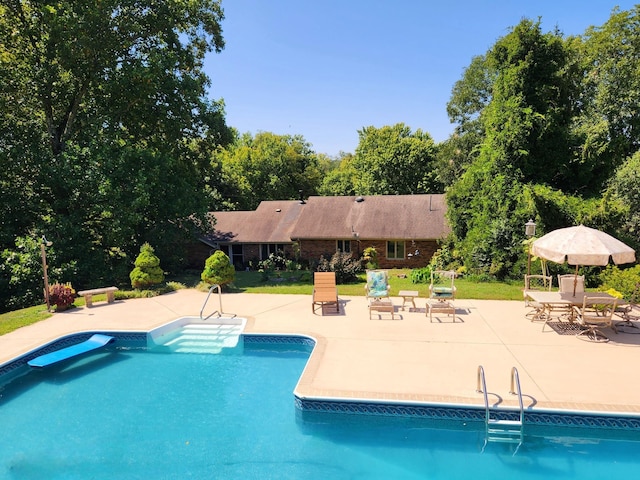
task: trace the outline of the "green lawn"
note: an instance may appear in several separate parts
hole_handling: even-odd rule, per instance
[[[296,294],[311,295],[313,287],[312,272],[284,272],[266,282],[260,272],[236,272],[236,279],[231,289],[232,292],[283,294]],[[486,283],[472,282],[461,278],[454,281],[457,288],[456,297],[462,299],[522,300],[522,286],[520,282],[512,283],[490,282]],[[51,316],[46,310],[45,304],[11,312],[0,314],[0,336],[24,326],[35,323]],[[392,296],[396,296],[400,290],[418,290],[420,297],[428,297],[428,284],[413,284],[410,279],[410,269],[395,269],[389,271],[389,280]],[[338,285],[338,295],[353,296],[364,295],[365,274],[361,274],[358,283]],[[194,272],[167,279],[167,281],[180,282],[188,288],[194,288],[198,286],[199,280],[199,272]],[[131,298],[133,292],[121,291],[117,293],[117,298]],[[83,298],[77,298],[73,305],[80,306],[85,304]],[[104,300],[107,296],[103,295],[94,297],[94,301]]]
[[[237,272],[233,290],[234,292],[288,294],[312,294],[312,276],[311,272],[295,273],[281,273],[281,279],[276,281],[262,282],[260,273],[254,272]],[[489,282],[485,283],[473,282],[461,278],[455,280],[457,291],[456,298],[511,300],[521,300],[523,287],[520,282],[515,283]],[[426,298],[428,294],[428,284],[413,284],[410,279],[410,269],[391,269],[389,273],[389,281],[392,296],[396,295],[401,290],[417,290],[420,296]],[[355,296],[364,295],[365,274],[361,274],[358,283],[338,285],[338,291],[340,295]]]

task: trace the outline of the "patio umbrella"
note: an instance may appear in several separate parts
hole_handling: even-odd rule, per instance
[[[635,250],[608,234],[585,226],[580,225],[556,230],[541,237],[533,242],[531,252],[535,256],[558,263],[567,263],[576,267],[574,286],[574,296],[576,285],[579,265],[598,266],[606,266],[611,260],[616,264],[622,264],[635,262]]]

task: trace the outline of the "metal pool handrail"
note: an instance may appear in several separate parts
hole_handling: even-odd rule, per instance
[[[520,422],[524,425],[524,413],[522,395],[519,377],[518,371],[516,367],[514,366],[511,371],[510,394],[517,394],[519,403],[520,415]],[[518,389],[514,389],[515,386]]]
[[[202,308],[200,312],[200,320],[207,320],[212,316],[216,314],[218,318],[224,315],[228,315],[232,318],[236,316],[236,314],[230,313],[224,313],[223,315],[222,303],[221,286],[218,284],[213,284],[210,288],[207,296],[203,304]],[[213,312],[209,315],[203,319],[203,313],[210,296],[214,289],[218,290],[219,305],[219,309]]]
[[[485,406],[485,423],[488,424],[490,415],[489,410],[488,399],[485,376],[484,370],[482,365],[479,365],[477,372],[477,385],[476,392],[483,393]]]

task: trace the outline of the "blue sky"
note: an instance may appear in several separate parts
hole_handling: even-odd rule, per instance
[[[438,0],[321,0],[223,0],[225,19],[222,24],[226,47],[220,54],[208,54],[204,69],[211,79],[210,97],[225,101],[227,124],[241,131],[255,134],[260,131],[303,136],[316,152],[335,156],[341,151],[353,153],[358,143],[358,130],[368,126],[380,127],[402,122],[414,130],[421,129],[431,134],[436,142],[444,141],[454,130],[445,112],[452,88],[474,56],[483,54],[523,18],[541,19],[543,32],[552,31],[556,26],[565,36],[582,34],[589,26],[605,24],[616,4],[624,11],[633,8],[635,1],[577,0]]]

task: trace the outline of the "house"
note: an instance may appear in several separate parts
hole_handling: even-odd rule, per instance
[[[350,252],[359,257],[367,247],[375,247],[378,253],[378,261],[381,268],[415,268],[427,265],[438,246],[438,241],[448,235],[450,231],[446,219],[446,206],[444,194],[424,194],[418,195],[374,196],[313,196],[305,200],[263,201],[255,211],[212,212],[216,220],[213,232],[200,239],[202,244],[195,254],[201,266],[210,254],[217,249],[225,251],[237,268],[244,268],[280,250],[291,256],[296,252],[303,259],[313,262],[323,256],[328,257],[337,251]]]

